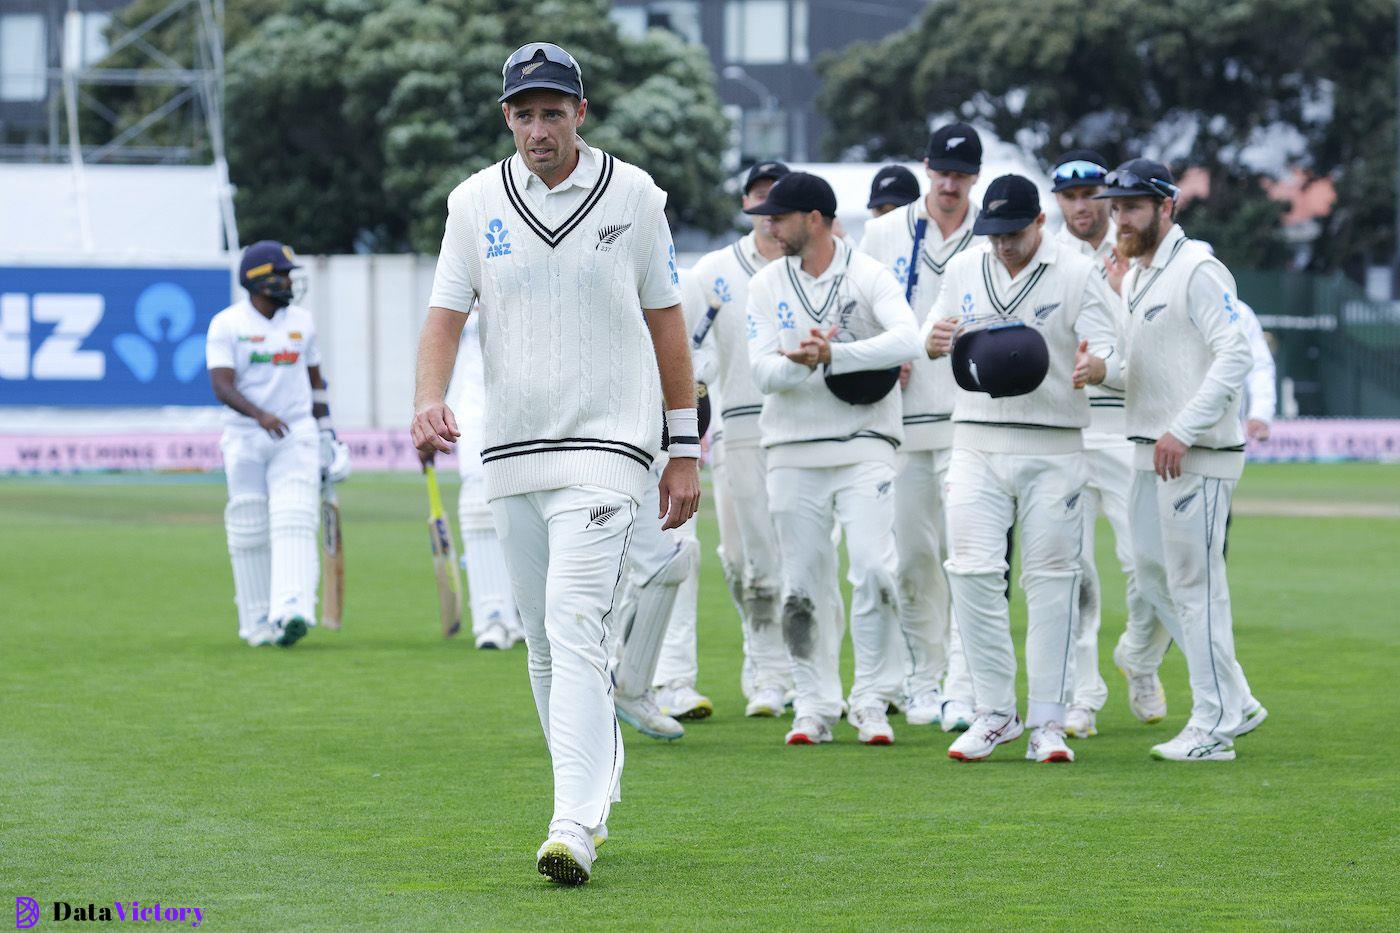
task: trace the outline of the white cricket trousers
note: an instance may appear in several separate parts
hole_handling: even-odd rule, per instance
[[[1114,533],[1115,553],[1126,580],[1127,630],[1133,631],[1149,630],[1154,627],[1152,607],[1137,585],[1128,515],[1128,500],[1133,474],[1133,444],[1118,435],[1095,434],[1086,431],[1084,437],[1088,477],[1084,492],[1084,509],[1079,628],[1075,641],[1071,703],[1097,711],[1102,709],[1107,699],[1107,688],[1099,669],[1098,645],[1102,614],[1102,589],[1095,559],[1096,516],[1100,511],[1106,516]]]
[[[1135,470],[1130,494],[1130,520],[1138,585],[1173,639],[1180,645],[1187,662],[1193,700],[1190,724],[1228,743],[1239,729],[1250,691],[1235,656],[1232,616],[1224,555],[1225,527],[1236,482],[1187,472],[1173,480],[1162,480],[1151,471]]]
[[[900,598],[899,619],[903,647],[904,691],[910,699],[926,693],[942,691],[945,697],[973,704],[973,688],[951,610],[951,598],[944,565],[948,549],[944,492],[951,455],[951,449],[901,452],[896,485],[896,507],[895,530]]]
[[[838,522],[845,536],[853,591],[850,622],[855,668],[849,703],[852,709],[878,704],[882,707],[899,697],[899,681],[889,682],[887,659],[898,631],[898,589],[895,573],[893,466],[887,462],[870,461],[844,466],[816,468],[783,467],[770,469],[767,482],[768,499],[780,547],[783,580],[781,622],[785,643],[791,657],[795,691],[794,711],[796,717],[818,717],[833,725],[842,712],[839,658],[844,625],[843,616],[822,609],[836,583],[832,522]]]
[[[1025,649],[1029,698],[1027,724],[1033,727],[1063,720],[1069,693],[1069,665],[1079,606],[1081,527],[1086,469],[1083,453],[1044,455],[990,453],[956,446],[952,454],[947,483],[947,505],[952,554],[946,565],[955,610],[972,677],[979,711],[1007,715],[1017,711],[1015,686],[1016,664],[1005,584],[1008,532],[1014,523],[1018,528],[1022,558],[1020,584],[1027,596],[1028,620]]]
[[[273,438],[259,426],[227,426],[219,440],[228,486],[225,525],[234,580],[240,637],[249,638],[263,621],[280,622],[296,615],[315,625],[318,573],[319,482],[319,439],[315,422],[309,417],[292,422],[283,438]]]
[[[638,504],[624,493],[591,486],[575,486],[499,498],[491,502],[495,525],[502,544],[518,610],[525,629],[531,687],[552,760],[554,780],[554,821],[567,820],[589,830],[606,821],[611,802],[619,798],[619,781],[623,763],[623,747],[614,712],[609,661],[614,610]]]
[[[743,685],[746,699],[763,688],[788,689],[792,684],[791,660],[782,635],[779,605],[782,583],[777,534],[769,506],[765,449],[755,444],[734,445],[724,440],[714,446],[713,488],[720,535],[720,556],[724,575],[741,620],[744,636],[746,677]]]

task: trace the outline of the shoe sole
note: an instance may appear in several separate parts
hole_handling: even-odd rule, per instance
[[[713,714],[713,705],[708,702],[704,702],[684,712],[674,715],[673,718],[691,721],[696,721],[708,718]]]
[[[875,736],[868,739],[860,739],[861,744],[869,746],[893,746],[893,738],[885,736]]]
[[[780,714],[777,710],[769,706],[763,706],[746,710],[745,717],[752,718],[777,718]]]
[[[1073,763],[1074,759],[1069,752],[1061,751],[1052,752],[1046,759],[1031,758],[1038,763]]]
[[[990,757],[990,751],[985,755],[977,757],[969,756],[961,752],[950,750],[947,755],[951,759],[968,763],[983,761]]]
[[[1261,706],[1257,715],[1250,719],[1246,719],[1243,727],[1236,734],[1235,738],[1248,734],[1258,728],[1264,722],[1268,715],[1268,710]]]
[[[786,737],[785,744],[792,746],[813,746],[823,744],[828,740],[821,740],[815,739],[805,734],[799,733]]]
[[[1098,735],[1097,728],[1091,728],[1085,731],[1065,729],[1067,736],[1079,739],[1085,739]]]
[[[1236,756],[1233,751],[1227,755],[1215,755],[1204,757],[1182,758],[1172,758],[1154,749],[1149,754],[1154,760],[1163,761],[1186,762],[1234,761]]]
[[[537,866],[539,873],[547,877],[550,881],[562,884],[579,885],[586,883],[590,878],[590,872],[579,864],[567,846],[561,842],[547,844],[538,861]]]
[[[616,710],[617,719],[627,724],[641,734],[654,739],[665,741],[673,741],[678,740],[684,737],[684,733],[673,735],[660,733],[642,726],[639,722],[624,714],[620,710]]]
[[[278,646],[286,648],[290,647],[303,638],[308,632],[308,625],[302,618],[294,617],[284,624],[282,634],[275,642]]]
[[[950,724],[944,724],[940,722],[940,728],[946,733],[959,733],[966,732],[970,727],[971,723],[960,719]]]

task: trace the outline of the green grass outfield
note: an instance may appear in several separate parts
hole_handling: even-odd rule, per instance
[[[550,815],[550,771],[525,675],[525,652],[476,652],[467,637],[445,642],[438,633],[420,479],[415,476],[356,476],[342,489],[347,545],[348,620],[342,633],[318,631],[292,650],[246,648],[237,640],[218,478],[0,479],[0,896],[39,899],[48,929],[52,901],[201,906],[208,930],[505,927],[552,929],[1051,927],[1222,927],[1397,928],[1397,791],[1400,769],[1394,694],[1400,638],[1400,520],[1238,513],[1231,534],[1230,567],[1239,655],[1271,716],[1230,765],[1177,765],[1150,760],[1147,748],[1179,730],[1189,705],[1184,667],[1175,651],[1164,671],[1172,713],[1154,728],[1132,719],[1108,653],[1122,626],[1122,586],[1105,527],[1098,548],[1107,593],[1102,658],[1111,693],[1096,739],[1076,742],[1077,764],[1050,768],[1023,761],[1024,740],[973,766],[947,759],[948,735],[896,721],[894,748],[863,748],[843,723],[832,746],[785,748],[786,721],[745,721],[738,688],[739,632],[713,553],[716,527],[707,513],[701,604],[701,682],[718,711],[676,744],[655,743],[628,730],[624,793],[590,886],[554,888],[534,872],[533,856]],[[1400,506],[1400,466],[1251,466],[1240,500]]]

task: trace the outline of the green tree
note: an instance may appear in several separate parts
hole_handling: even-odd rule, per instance
[[[1212,199],[1192,209],[1192,217],[1231,237],[1215,243],[1227,262],[1283,261],[1275,210],[1256,183],[1250,148],[1267,139],[1295,140],[1294,161],[1335,180],[1345,206],[1333,216],[1314,259],[1322,267],[1349,265],[1390,253],[1393,193],[1395,0],[1180,0],[1167,4],[1130,0],[935,0],[910,28],[876,43],[858,44],[817,63],[825,82],[818,102],[834,129],[827,145],[833,155],[920,157],[930,120],[950,114],[976,122],[1048,159],[1067,146],[1093,146],[1113,160],[1146,151],[1166,156],[1175,165],[1201,165],[1212,174]],[[1352,194],[1367,197],[1363,207],[1352,202]]]

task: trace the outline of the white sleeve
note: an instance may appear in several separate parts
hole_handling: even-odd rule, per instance
[[[1236,300],[1236,305],[1241,317],[1240,323],[1249,341],[1253,364],[1246,383],[1247,397],[1246,419],[1271,423],[1275,417],[1277,404],[1276,366],[1261,326],[1252,308],[1244,302]]]
[[[917,322],[893,274],[883,266],[879,266],[865,288],[872,312],[884,332],[870,338],[846,343],[833,343],[830,348],[831,358],[828,370],[832,375],[871,370],[887,369],[915,359],[920,353]]]
[[[319,338],[313,318],[308,311],[306,315],[306,334],[304,340],[304,356],[307,367],[318,367],[322,365],[322,358],[319,346]]]
[[[715,356],[715,341],[711,333],[713,318],[708,316],[709,307],[700,278],[693,270],[681,270],[680,275],[681,304],[688,333],[696,381],[708,384],[715,382],[718,377],[718,366]]]
[[[1122,362],[1124,357],[1119,345],[1121,336],[1116,315],[1117,299],[1102,277],[1097,275],[1091,270],[1087,276],[1080,312],[1075,323],[1075,332],[1079,339],[1088,342],[1090,352],[1104,360],[1107,371],[1102,384],[1107,388],[1122,391]]]
[[[929,336],[935,325],[939,320],[957,316],[954,300],[951,296],[955,290],[949,287],[951,277],[951,270],[940,278],[938,293],[918,334],[920,353],[923,353]]]
[[[1217,424],[1224,415],[1232,399],[1241,393],[1253,362],[1248,342],[1240,325],[1233,284],[1226,282],[1210,264],[1203,264],[1194,271],[1188,284],[1189,317],[1205,339],[1212,355],[1212,362],[1196,393],[1176,416],[1168,428],[1170,433],[1185,444],[1191,445],[1207,430]]]
[[[675,250],[668,222],[664,214],[664,195],[655,209],[658,215],[654,223],[655,234],[638,282],[638,292],[642,308],[649,310],[663,309],[682,304]]]
[[[235,339],[225,315],[220,314],[211,321],[206,336],[206,368],[210,370],[221,368],[236,369]]]
[[[475,231],[469,229],[470,219],[461,203],[454,204],[454,199],[449,197],[449,210],[429,302],[429,307],[440,307],[469,314],[480,291],[479,273]]]
[[[756,387],[764,394],[773,394],[795,387],[811,376],[815,370],[791,360],[781,354],[778,324],[773,300],[766,289],[757,278],[750,281],[748,292],[747,318],[748,347],[751,370]]]

